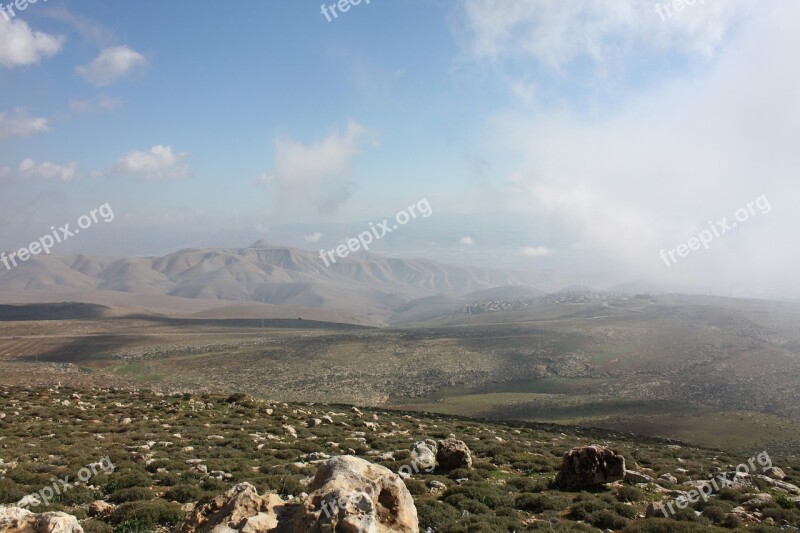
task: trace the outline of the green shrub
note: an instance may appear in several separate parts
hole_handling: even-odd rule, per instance
[[[581,520],[585,521],[588,519],[589,515],[596,512],[607,508],[606,504],[600,500],[595,498],[591,498],[587,499],[583,499],[569,508],[568,517],[573,520]]]
[[[567,504],[563,499],[546,494],[529,494],[531,493],[518,496],[515,501],[515,508],[521,510],[533,513],[542,513],[548,510],[559,511],[565,509]]]
[[[423,531],[429,528],[435,531],[440,531],[445,527],[455,522],[462,514],[451,506],[438,501],[426,500],[415,502],[419,519],[420,530]]]
[[[204,491],[217,492],[222,493],[226,491],[230,488],[230,484],[222,481],[215,478],[208,478],[202,482],[200,486]]]
[[[110,493],[120,489],[125,489],[133,487],[148,487],[152,485],[152,480],[150,476],[144,472],[136,471],[117,476],[113,476],[105,486],[105,490]]]
[[[644,495],[641,490],[635,487],[628,485],[624,485],[619,488],[616,495],[617,499],[621,502],[629,502],[633,503],[641,501],[645,499]]]
[[[87,504],[102,498],[102,494],[98,493],[83,486],[80,486],[72,488],[61,495],[61,501],[66,505],[82,505]]]
[[[531,493],[537,493],[547,491],[549,488],[549,480],[541,478],[523,477],[509,479],[507,484],[520,492]]]
[[[405,484],[410,493],[414,496],[418,496],[426,494],[429,492],[424,482],[420,480],[412,479],[405,480]]]
[[[442,499],[446,501],[451,497],[458,495],[462,495],[469,499],[477,501],[492,509],[500,507],[509,507],[513,506],[513,501],[510,495],[506,494],[496,487],[474,484],[466,484],[464,485],[450,488],[444,494]]]
[[[715,533],[720,530],[694,523],[680,522],[663,518],[652,518],[646,520],[631,522],[622,530],[622,533]]]
[[[13,481],[9,479],[0,479],[0,503],[15,503],[17,502],[28,494],[24,489],[24,488]]]
[[[591,513],[587,518],[587,522],[601,529],[609,529],[616,530],[625,527],[628,521],[609,509],[604,509]]]
[[[137,501],[150,500],[154,497],[154,493],[148,489],[143,487],[132,487],[130,488],[121,489],[114,492],[109,496],[108,501],[115,504],[119,504]]]
[[[717,524],[722,523],[725,518],[727,514],[723,509],[717,506],[708,506],[703,509],[703,516]]]
[[[203,491],[196,486],[183,484],[181,485],[177,485],[169,489],[165,494],[164,498],[169,501],[176,501],[182,503],[196,502],[203,494]]]
[[[93,519],[89,519],[81,523],[84,533],[114,533],[113,528],[108,524],[102,521]]]
[[[775,504],[776,502],[781,508],[786,509],[792,509],[796,507],[796,504],[786,496],[781,494],[779,494],[774,497]]]
[[[185,514],[181,509],[180,505],[167,502],[159,499],[148,501],[138,501],[125,503],[114,509],[110,517],[110,523],[120,525],[127,523],[144,525],[151,528],[158,525],[167,526],[173,526],[180,522],[185,518]]]
[[[739,527],[740,523],[739,519],[733,514],[728,514],[722,523],[723,526],[731,529],[735,529]]]

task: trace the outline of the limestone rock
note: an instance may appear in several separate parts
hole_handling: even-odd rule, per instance
[[[445,470],[450,470],[460,468],[470,469],[473,463],[471,453],[467,445],[462,441],[452,438],[438,441],[436,459],[439,466]]]
[[[310,487],[312,491],[294,519],[292,532],[319,533],[337,531],[352,533],[419,533],[417,511],[412,497],[401,478],[386,468],[353,456],[339,456],[331,459],[321,464]]]
[[[653,482],[653,478],[649,475],[631,470],[625,470],[624,477],[624,481],[631,483],[649,483]]]
[[[764,470],[764,474],[768,476],[773,479],[780,480],[780,481],[784,480],[786,476],[785,472],[781,468],[772,466]]]
[[[428,469],[435,466],[436,462],[436,455],[438,447],[436,441],[430,440],[416,442],[412,447],[411,452],[411,460],[422,469]]]
[[[242,483],[235,486],[224,494],[215,498],[209,503],[196,507],[178,531],[182,533],[259,533],[278,532],[279,521],[286,511],[285,502],[276,494],[270,493],[260,496],[253,485],[246,483]]]
[[[114,506],[102,500],[98,500],[91,503],[88,507],[87,513],[91,517],[98,517],[103,516],[109,514],[113,510]]]
[[[0,531],[11,533],[85,533],[74,516],[61,512],[50,512],[39,514],[34,514],[27,510],[16,507],[0,507]]]
[[[625,473],[625,461],[624,457],[611,450],[598,445],[576,447],[564,454],[561,469],[556,477],[556,485],[563,490],[570,490],[594,487],[608,483],[623,480]]]

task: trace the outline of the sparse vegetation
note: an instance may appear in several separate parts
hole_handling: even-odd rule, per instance
[[[557,492],[552,483],[563,452],[577,445],[606,441],[630,460],[656,472],[674,471],[678,463],[693,476],[701,476],[709,466],[735,464],[739,458],[725,453],[688,447],[667,447],[664,442],[579,429],[466,420],[442,416],[364,409],[364,415],[353,414],[347,406],[333,405],[282,404],[242,395],[231,401],[230,395],[183,393],[169,395],[139,390],[75,389],[24,389],[7,387],[0,389],[0,411],[7,415],[0,423],[4,477],[0,479],[0,503],[10,504],[44,486],[54,477],[69,476],[107,454],[116,468],[111,474],[100,473],[89,487],[74,487],[49,505],[31,510],[62,510],[78,517],[88,532],[145,532],[157,527],[171,527],[186,516],[180,505],[207,501],[246,480],[263,492],[274,491],[289,499],[305,491],[315,471],[314,458],[342,454],[351,446],[358,455],[396,471],[408,462],[411,443],[424,438],[444,438],[452,433],[468,442],[474,456],[474,468],[415,473],[406,483],[415,500],[421,524],[437,532],[538,530],[581,531],[591,527],[638,532],[661,531],[722,531],[742,525],[730,510],[753,497],[753,491],[726,488],[708,502],[676,513],[672,519],[643,519],[647,504],[662,497],[654,485],[621,485],[596,492]],[[780,523],[800,525],[800,513],[791,500],[775,492],[773,502],[763,505],[762,515]],[[87,505],[99,498],[116,506],[106,515],[88,518]],[[310,417],[330,416],[334,422],[311,428],[305,423]],[[394,459],[376,461],[376,455],[392,451]],[[792,474],[800,464],[785,462],[783,466]],[[291,425],[299,436],[295,439],[288,434],[285,425]],[[431,490],[432,482],[442,483],[444,488]],[[366,420],[378,425],[367,429]]]

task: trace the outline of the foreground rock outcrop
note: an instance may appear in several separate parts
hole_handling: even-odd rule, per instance
[[[180,529],[180,533],[220,533],[224,532],[255,533],[279,531],[278,528],[281,517],[286,518],[288,511],[285,503],[277,494],[271,493],[259,495],[256,488],[249,483],[242,483],[235,486],[224,494],[215,498],[209,503],[196,507],[188,517]]]
[[[357,533],[417,533],[419,529],[417,511],[412,497],[401,478],[386,468],[353,456],[340,456],[327,461],[320,466],[311,485],[312,492],[294,519],[294,531],[316,533],[339,531]]]
[[[259,495],[255,487],[248,483],[241,483],[205,505],[199,506],[191,513],[179,530],[182,533],[318,533],[338,531],[350,533],[419,533],[417,512],[412,497],[401,478],[386,468],[353,456],[339,456],[321,464],[311,485],[312,493],[301,503],[287,503],[274,493]]]
[[[573,448],[564,454],[561,468],[556,477],[556,485],[563,490],[576,490],[594,487],[604,484],[624,480],[626,470],[624,457],[609,449],[596,445]]]
[[[60,512],[51,512],[39,514],[35,514],[25,509],[14,507],[0,507],[0,532],[17,533],[85,533],[75,516]]]

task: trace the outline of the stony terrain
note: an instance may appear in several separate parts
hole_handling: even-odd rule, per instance
[[[229,393],[241,390],[286,401],[340,402],[481,417],[590,425],[732,449],[766,448],[800,454],[800,401],[796,392],[800,371],[800,305],[702,297],[642,295],[638,298],[547,304],[534,308],[437,319],[420,325],[390,328],[375,328],[309,320],[176,318],[156,315],[102,316],[91,319],[68,319],[52,310],[48,320],[0,320],[0,371],[6,384],[49,386],[60,383],[83,387],[104,385]],[[559,298],[583,297],[581,292],[563,293]]]
[[[195,520],[212,517],[230,489],[264,495],[263,509],[303,507],[321,483],[313,479],[332,458],[351,455],[399,474],[412,497],[421,531],[451,532],[572,531],[675,531],[698,532],[723,530],[772,531],[800,526],[794,485],[800,482],[800,463],[775,456],[770,461],[784,470],[759,479],[756,472],[737,488],[727,488],[665,519],[661,514],[647,519],[649,506],[673,501],[718,473],[732,471],[749,457],[656,440],[571,427],[491,422],[444,416],[322,404],[290,404],[249,397],[191,393],[167,395],[143,390],[2,387],[0,399],[0,504],[12,505],[46,488],[85,478],[87,465],[95,465],[95,475],[54,495],[49,505],[28,505],[32,513],[64,512],[78,519],[84,531],[128,533],[175,529],[192,530],[188,518],[198,506],[219,502],[194,513]],[[624,458],[627,481],[619,480],[619,465],[606,471],[592,471],[589,477],[611,483],[587,488],[557,488],[555,480],[572,448],[596,444]],[[439,442],[435,469],[425,468],[426,447]],[[253,521],[267,522],[270,513],[252,514]],[[446,455],[441,456],[443,442],[455,438]],[[593,468],[576,460],[576,468]]]

